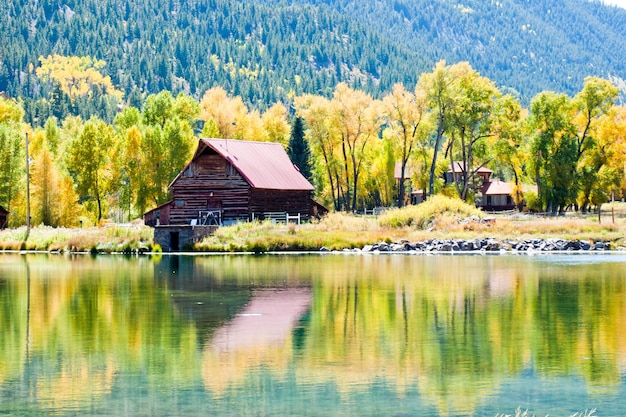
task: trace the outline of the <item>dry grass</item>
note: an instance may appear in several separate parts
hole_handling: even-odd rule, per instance
[[[381,226],[392,228],[403,227],[413,227],[419,229],[434,229],[445,230],[452,224],[458,223],[458,220],[472,217],[481,218],[485,215],[481,210],[458,199],[448,197],[441,195],[431,197],[422,204],[412,206],[408,206],[401,209],[392,209],[384,213],[381,217],[379,222]]]
[[[26,241],[26,226],[15,229],[0,230],[0,250],[29,250],[75,252],[133,252],[150,249],[153,238],[153,232],[151,228],[138,224],[134,224],[130,226],[119,226],[95,227],[77,229],[55,228],[44,226],[39,226],[32,228]]]

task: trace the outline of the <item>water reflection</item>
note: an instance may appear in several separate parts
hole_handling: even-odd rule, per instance
[[[291,360],[292,330],[309,308],[312,296],[310,289],[306,288],[268,289],[255,292],[247,305],[234,319],[217,329],[211,340],[204,349],[203,366],[203,377],[207,388],[221,395],[227,387],[239,384],[246,375],[246,371],[263,366],[271,368],[274,373],[284,374]]]
[[[568,415],[585,408],[598,407],[598,415],[617,415],[626,407],[626,286],[625,257],[403,256],[318,256],[260,257],[231,256],[140,258],[106,257],[73,257],[0,255],[0,412],[9,413],[24,410],[59,413],[128,414],[317,415],[493,415],[497,412],[510,412],[520,405],[541,414]]]

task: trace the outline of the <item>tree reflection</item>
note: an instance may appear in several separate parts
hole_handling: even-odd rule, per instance
[[[619,389],[626,367],[626,278],[622,263],[581,263],[570,265],[519,257],[454,256],[246,257],[149,258],[95,257],[65,258],[29,255],[5,257],[0,265],[0,388],[24,402],[52,409],[78,409],[105,401],[121,386],[128,387],[127,395],[142,395],[157,399],[161,394],[198,386],[214,397],[235,399],[248,390],[262,396],[272,393],[272,381],[290,379],[295,387],[332,387],[343,400],[358,396],[383,382],[399,399],[419,392],[420,406],[436,408],[440,415],[470,415],[501,390],[504,382],[529,369],[540,378],[572,376],[585,380],[590,394],[614,393]]]

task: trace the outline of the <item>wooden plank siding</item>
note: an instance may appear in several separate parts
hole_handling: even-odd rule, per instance
[[[250,186],[238,171],[232,168],[231,164],[218,155],[207,149],[204,154],[195,159],[171,187],[173,197],[170,215],[170,224],[175,225],[190,224],[191,219],[196,219],[200,210],[213,209],[217,208],[222,210],[222,221],[237,220],[249,217],[248,203],[250,198]]]
[[[250,207],[250,211],[255,213],[270,212],[285,212],[290,215],[302,214],[304,220],[309,220],[312,207],[311,193],[307,191],[277,190],[251,189]]]

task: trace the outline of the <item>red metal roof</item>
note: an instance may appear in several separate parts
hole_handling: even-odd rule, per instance
[[[313,190],[314,188],[292,163],[289,157],[281,144],[270,142],[258,142],[228,139],[201,139],[201,141],[227,160],[236,168],[252,187],[263,189],[288,190]]]

